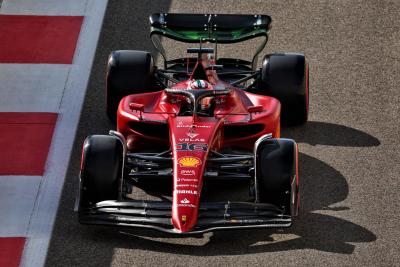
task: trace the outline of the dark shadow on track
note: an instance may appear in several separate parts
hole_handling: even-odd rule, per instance
[[[324,122],[309,121],[303,126],[291,128],[282,128],[282,136],[289,137],[295,140],[299,143],[307,143],[311,145],[327,145],[334,146],[357,147],[364,147],[379,146],[380,142],[378,139],[366,133],[359,130],[342,125],[335,124]]]

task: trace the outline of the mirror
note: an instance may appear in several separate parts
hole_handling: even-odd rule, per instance
[[[247,109],[249,113],[255,113],[264,111],[264,107],[262,105],[259,105],[255,106],[249,106]]]
[[[131,109],[131,110],[135,110],[143,112],[144,110],[144,105],[142,104],[134,103],[130,103],[129,106]]]

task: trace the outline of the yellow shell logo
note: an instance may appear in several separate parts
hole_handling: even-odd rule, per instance
[[[189,157],[183,157],[178,160],[179,165],[182,167],[196,167],[201,164],[201,160],[199,158],[195,157],[191,157],[187,156]]]

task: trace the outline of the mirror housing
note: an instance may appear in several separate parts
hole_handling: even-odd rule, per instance
[[[249,106],[247,109],[248,112],[251,113],[256,113],[264,111],[264,107],[262,105],[258,105],[256,106]]]
[[[142,112],[144,111],[144,105],[142,104],[134,103],[130,103],[129,106],[130,109],[133,110],[139,111]]]

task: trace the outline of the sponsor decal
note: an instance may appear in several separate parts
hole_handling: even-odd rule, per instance
[[[187,170],[181,170],[181,175],[188,176],[194,176],[196,174],[195,170],[191,169]]]
[[[211,128],[211,126],[207,125],[188,125],[180,124],[180,122],[177,126],[177,128],[192,128],[190,127],[199,128]]]
[[[202,162],[199,158],[190,156],[186,156],[178,159],[178,162],[181,167],[196,167],[202,163]]]
[[[208,151],[208,144],[204,143],[194,144],[184,143],[180,143],[175,145],[175,149],[178,151],[201,151],[205,152]]]
[[[198,136],[199,134],[191,132],[189,132],[188,131],[187,136],[192,139]]]
[[[225,119],[224,121],[224,125],[233,124],[238,124],[243,123],[243,124],[248,122],[248,120],[244,119],[240,121],[233,120],[229,120]]]
[[[203,138],[179,138],[179,141],[182,142],[205,142],[205,139]]]
[[[176,193],[179,194],[184,194],[197,195],[198,193],[198,191],[196,190],[178,190],[180,189],[176,190]]]
[[[198,179],[184,178],[177,178],[177,182],[182,182],[180,181],[185,182],[198,182]]]
[[[196,206],[190,203],[190,201],[186,198],[185,198],[179,202],[181,203],[177,205],[179,206],[177,207],[186,207],[195,208]]]
[[[184,198],[184,199],[180,201],[180,203],[185,204],[187,204],[191,202],[186,198]]]
[[[195,184],[179,184],[175,186],[178,187],[188,187],[197,188],[197,185]]]

